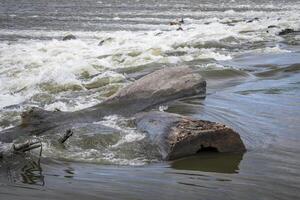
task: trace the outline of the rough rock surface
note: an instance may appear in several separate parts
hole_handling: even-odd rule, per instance
[[[187,156],[193,155],[202,151],[211,150],[222,152],[242,152],[246,151],[245,147],[238,133],[225,125],[218,123],[200,120],[196,120],[185,116],[163,112],[154,112],[143,113],[137,114],[135,121],[137,128],[141,131],[147,132],[154,143],[158,145],[163,159],[168,160],[172,160]]]
[[[10,142],[21,135],[40,135],[52,129],[58,130],[71,128],[74,124],[81,123],[89,123],[101,120],[104,116],[113,115],[131,116],[137,113],[145,110],[162,103],[180,98],[196,95],[200,95],[205,96],[206,87],[206,83],[200,74],[194,72],[191,68],[185,67],[173,67],[171,68],[166,68],[153,72],[126,86],[117,93],[103,102],[95,106],[74,112],[46,111],[39,108],[33,108],[27,111],[22,114],[22,121],[21,125],[0,132],[0,141]],[[63,132],[66,130],[60,130]]]
[[[102,103],[104,105],[112,105],[119,104],[126,105],[126,110],[130,110],[134,112],[142,111],[145,109],[154,105],[181,98],[196,95],[201,95],[205,96],[206,90],[206,82],[200,74],[194,72],[191,68],[185,67],[175,67],[171,68],[163,68],[145,76],[122,89],[117,93]]]

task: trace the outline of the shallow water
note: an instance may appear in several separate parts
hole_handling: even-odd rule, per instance
[[[61,199],[65,198],[82,199],[262,199],[298,199],[300,195],[300,92],[300,33],[278,37],[279,30],[286,28],[300,29],[300,2],[295,0],[277,1],[218,0],[166,1],[143,0],[137,1],[84,1],[24,0],[20,1],[2,0],[0,4],[0,130],[19,124],[21,112],[34,105],[49,110],[74,111],[97,104],[123,86],[156,69],[181,65],[191,66],[207,79],[208,86],[207,97],[203,99],[192,97],[162,105],[167,111],[224,123],[238,131],[248,150],[246,154],[228,154],[206,153],[172,162],[161,162],[154,146],[148,145],[144,134],[138,132],[130,124],[130,120],[119,116],[108,116],[102,120],[82,127],[78,127],[64,148],[56,144],[47,136],[42,138],[43,146],[42,159],[38,159],[38,150],[24,159],[17,156],[5,158],[0,164],[0,197],[4,199]],[[183,31],[176,31],[177,26],[169,26],[168,22],[184,17]],[[62,37],[70,33],[76,36],[77,40],[61,41]],[[99,130],[98,125],[104,125],[115,129]],[[1,148],[8,148],[10,144],[1,143]],[[274,28],[267,28],[271,25],[279,26]]]

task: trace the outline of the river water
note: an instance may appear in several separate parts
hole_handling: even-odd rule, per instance
[[[194,0],[190,1],[168,0],[159,1],[153,0],[100,1],[94,0],[0,0],[0,129],[5,129],[20,123],[20,113],[33,105],[48,110],[76,111],[99,103],[125,85],[157,69],[183,65],[193,67],[207,79],[208,88],[206,99],[188,98],[161,105],[166,108],[165,112],[172,112],[203,119],[225,123],[239,132],[247,148],[246,154],[229,154],[205,153],[171,162],[162,162],[154,150],[143,143],[145,136],[130,126],[130,120],[119,116],[108,116],[92,125],[102,124],[115,129],[119,133],[112,133],[89,126],[77,129],[64,148],[54,143],[47,136],[42,137],[43,147],[42,156],[39,160],[38,151],[34,151],[25,158],[11,156],[0,161],[0,199],[189,199],[300,199],[300,33],[294,33],[283,36],[277,35],[282,29],[289,28],[300,30],[300,2],[296,0]],[[170,26],[168,22],[183,18],[182,31],[177,31],[178,25]],[[61,41],[68,34],[76,35],[76,40]],[[11,144],[2,143],[0,148],[8,148]]]

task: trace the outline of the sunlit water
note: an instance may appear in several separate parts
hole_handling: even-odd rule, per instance
[[[146,199],[300,199],[300,74],[300,33],[283,36],[277,34],[284,28],[300,29],[300,2],[295,0],[278,1],[217,0],[169,1],[99,1],[93,0],[83,1],[67,0],[59,1],[1,0],[0,5],[0,130],[19,124],[21,112],[34,105],[49,110],[74,111],[97,104],[123,86],[157,69],[182,65],[193,67],[208,80],[207,99],[189,98],[162,105],[166,111],[224,123],[239,132],[248,150],[245,154],[221,154],[207,153],[172,162],[161,162],[154,147],[148,145],[144,133],[137,132],[128,119],[118,116],[108,116],[91,124],[77,128],[65,147],[58,145],[47,136],[42,137],[43,146],[42,159],[38,159],[38,151],[34,151],[26,159],[13,156],[1,161],[0,178],[0,195],[2,199]],[[182,26],[183,31],[177,31],[178,26],[170,26],[169,22],[182,18],[186,21]],[[71,33],[76,36],[76,40],[62,41],[63,36]],[[115,130],[99,130],[97,125],[104,125]],[[8,148],[10,144],[1,143],[1,149]]]

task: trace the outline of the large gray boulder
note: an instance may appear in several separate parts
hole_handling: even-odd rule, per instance
[[[0,132],[0,142],[11,142],[20,136],[47,134],[54,134],[58,132],[65,132],[65,130],[73,128],[75,132],[77,127],[83,126],[87,126],[93,122],[101,120],[104,116],[111,115],[120,115],[129,117],[133,117],[138,130],[147,132],[152,142],[159,147],[163,159],[168,160],[172,160],[195,154],[202,151],[211,150],[222,152],[245,152],[245,147],[239,135],[229,127],[218,123],[200,120],[196,120],[185,116],[163,112],[153,111],[148,111],[153,107],[169,101],[195,95],[205,96],[206,87],[206,83],[201,76],[190,68],[186,67],[174,67],[159,70],[147,75],[123,88],[118,92],[101,103],[89,108],[74,112],[59,112],[46,111],[38,108],[34,108],[22,114],[22,122],[19,126]],[[99,127],[100,130],[106,127]]]
[[[203,78],[199,73],[195,73],[191,68],[187,67],[173,67],[171,68],[165,68],[156,71],[147,75],[123,88],[113,96],[109,98],[101,104],[108,107],[112,107],[116,105],[122,105],[123,108],[126,104],[125,110],[127,111],[125,113],[129,111],[135,113],[165,102],[185,97],[196,95],[200,95],[205,96],[206,90],[206,82]]]
[[[145,132],[149,135],[154,144],[158,145],[161,155],[164,160],[172,160],[196,154],[202,151],[231,152],[244,152],[246,149],[238,133],[225,125],[218,123],[200,120],[196,120],[185,116],[163,112],[154,111],[150,112],[140,113],[135,116],[135,122],[138,130]]]
[[[114,115],[131,116],[139,112],[144,111],[160,104],[177,99],[190,96],[197,95],[205,96],[206,88],[206,82],[200,75],[188,67],[173,67],[171,68],[164,68],[149,74],[126,86],[114,95],[103,102],[95,106],[74,112],[62,112],[48,111],[38,108],[33,108],[27,111],[22,114],[22,121],[21,125],[0,132],[0,141],[10,142],[15,139],[20,135],[39,135],[49,131],[51,128],[56,130],[72,128],[72,124],[83,123],[89,123],[100,120],[104,117],[110,115]]]

